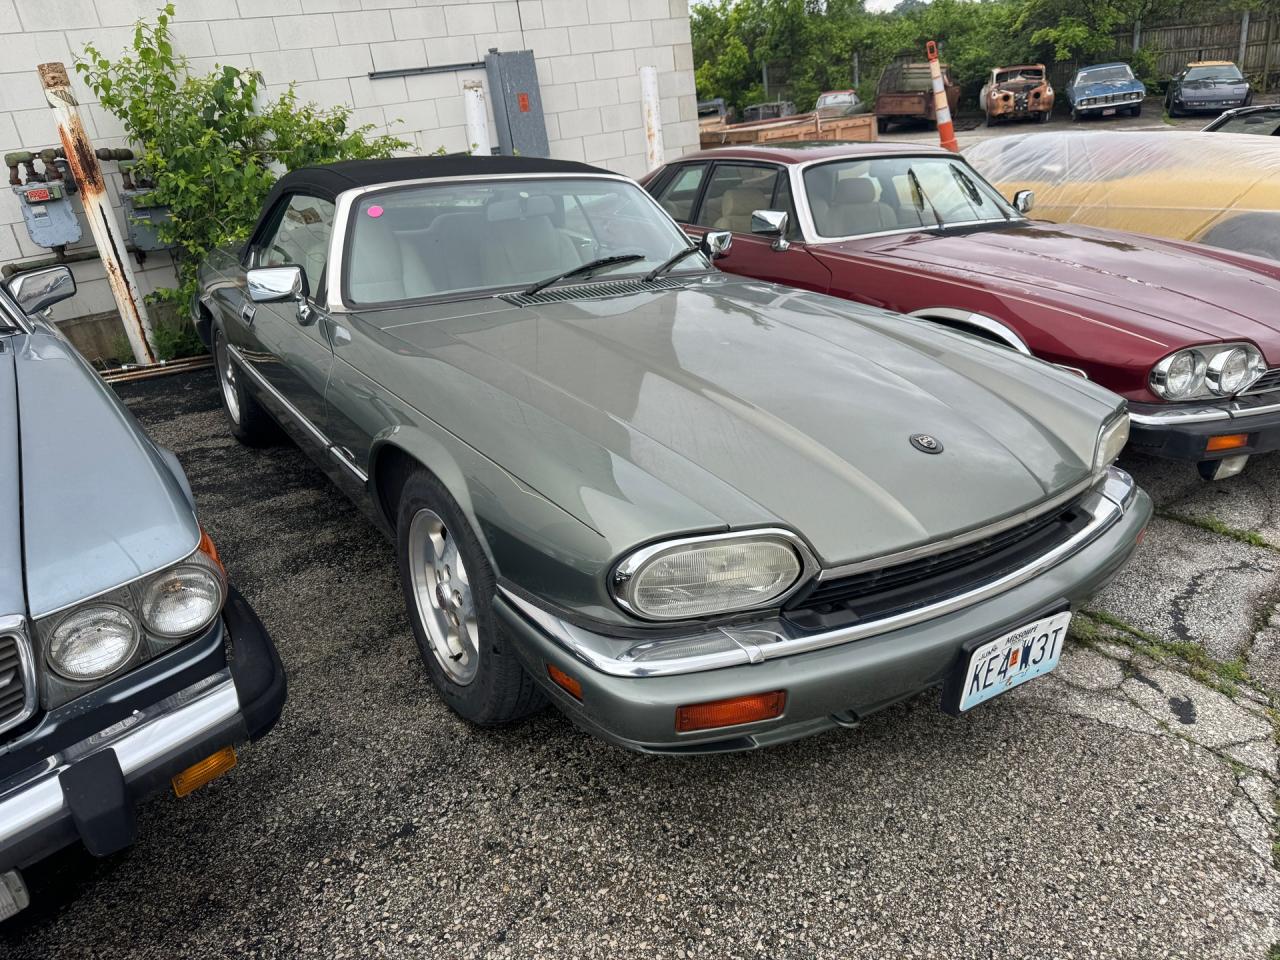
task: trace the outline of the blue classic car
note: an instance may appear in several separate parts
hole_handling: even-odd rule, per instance
[[[91,854],[106,856],[130,844],[137,833],[136,802],[170,785],[182,797],[235,765],[235,745],[264,735],[277,720],[285,698],[285,678],[274,645],[252,609],[230,585],[214,545],[197,521],[190,488],[175,455],[153,444],[104,382],[44,316],[47,307],[74,294],[76,285],[66,266],[16,275],[0,287],[0,922],[23,908],[30,900],[19,871],[66,845],[81,841]]]
[[[1146,93],[1145,85],[1134,74],[1130,66],[1124,63],[1114,63],[1083,68],[1076,73],[1066,91],[1073,121],[1078,121],[1086,116],[1113,116],[1122,112],[1134,116],[1140,116]]]

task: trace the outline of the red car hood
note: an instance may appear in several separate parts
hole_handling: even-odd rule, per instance
[[[1250,339],[1262,350],[1271,366],[1280,365],[1280,275],[1261,264],[1256,271],[1219,258],[1208,248],[1195,249],[1145,236],[1072,225],[1036,223],[1013,227],[942,234],[918,233],[842,243],[821,250],[909,263],[912,269],[953,280],[967,276],[989,290],[1042,300],[1047,304],[1090,316],[1170,348],[1214,340]]]

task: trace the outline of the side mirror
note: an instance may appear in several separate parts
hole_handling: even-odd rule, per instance
[[[310,295],[305,275],[300,267],[296,265],[277,266],[253,268],[246,272],[246,280],[249,299],[257,303],[265,303],[289,301],[301,301]]]
[[[76,284],[69,267],[59,266],[18,274],[8,280],[4,286],[25,314],[39,314],[53,305],[69,298],[76,293]]]
[[[774,237],[773,249],[777,251],[785,251],[790,245],[785,237],[789,223],[789,216],[787,212],[767,210],[757,210],[752,213],[751,220],[751,232],[758,235]]]
[[[709,231],[703,235],[700,245],[704,253],[712,259],[720,258],[728,252],[733,242],[733,234],[729,231]]]
[[[1027,215],[1034,207],[1035,196],[1034,191],[1028,190],[1022,190],[1016,192],[1013,199],[1013,204],[1020,214]]]

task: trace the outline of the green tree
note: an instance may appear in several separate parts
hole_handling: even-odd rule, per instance
[[[160,11],[153,24],[141,20],[135,27],[131,52],[112,61],[90,43],[75,66],[107,110],[120,119],[139,156],[134,176],[155,188],[150,203],[169,207],[172,221],[160,227],[161,237],[176,247],[179,287],[165,292],[165,297],[186,302],[194,291],[197,266],[212,249],[244,239],[255,223],[263,200],[280,172],[305,165],[346,159],[387,156],[410,145],[394,137],[371,135],[372,126],[353,126],[349,108],[322,109],[297,97],[292,85],[275,99],[265,100],[261,73],[226,65],[204,76],[191,75],[186,59],[174,53],[170,31],[175,6],[169,4]]]

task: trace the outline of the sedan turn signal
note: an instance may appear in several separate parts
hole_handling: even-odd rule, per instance
[[[182,771],[172,778],[172,786],[177,797],[184,797],[207,784],[222,774],[236,766],[237,758],[233,747],[228,746],[220,750]]]

